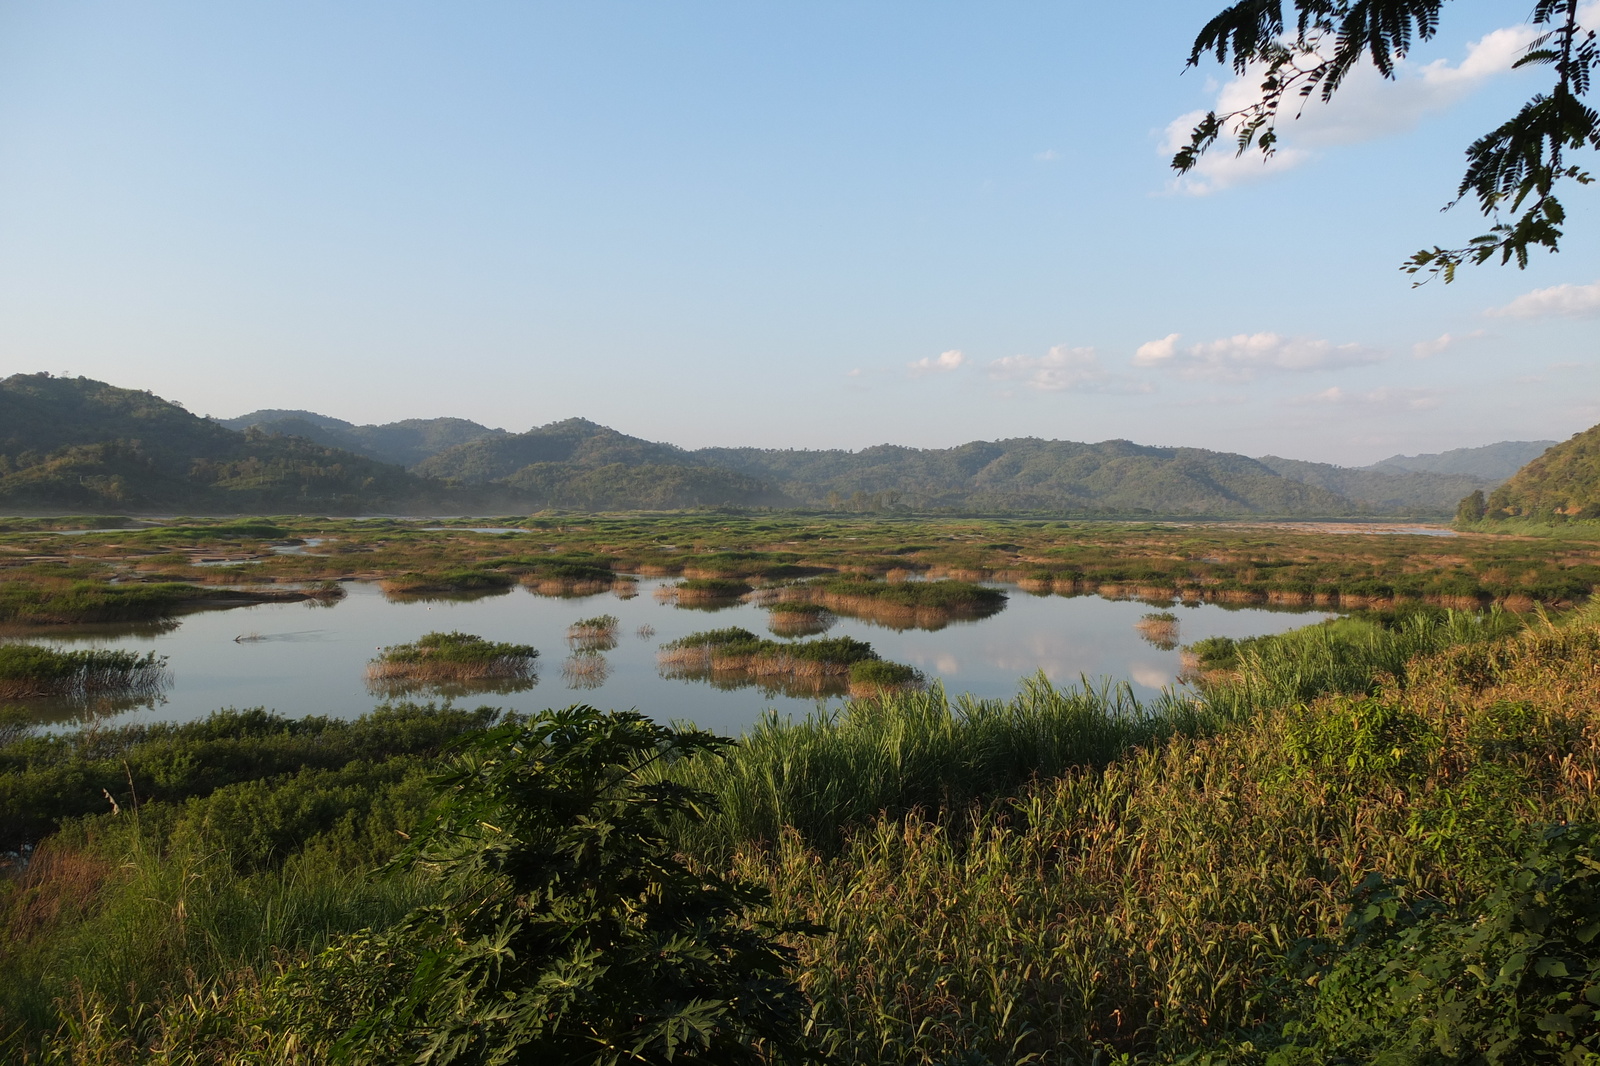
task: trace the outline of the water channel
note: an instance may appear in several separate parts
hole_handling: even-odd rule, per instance
[[[541,649],[539,681],[523,691],[456,695],[457,704],[484,704],[526,711],[581,702],[609,708],[637,708],[662,721],[689,720],[708,728],[737,734],[768,708],[801,717],[818,707],[816,697],[789,696],[756,688],[721,689],[706,682],[661,677],[656,656],[661,644],[699,630],[737,626],[768,636],[766,611],[738,601],[717,611],[679,607],[652,594],[673,579],[639,580],[638,595],[625,599],[609,592],[581,598],[542,597],[522,588],[471,600],[390,601],[372,584],[348,582],[348,596],[330,606],[278,603],[185,615],[175,625],[126,627],[32,634],[18,639],[65,648],[115,648],[166,655],[171,682],[162,695],[120,709],[115,722],[193,720],[220,708],[264,707],[289,715],[358,716],[383,701],[364,684],[364,667],[381,647],[411,641],[428,632],[457,630]],[[1034,595],[1008,587],[1009,600],[1001,612],[976,621],[953,621],[937,629],[898,629],[843,616],[827,633],[869,641],[883,658],[913,665],[951,692],[999,699],[1015,694],[1020,678],[1041,671],[1056,684],[1076,683],[1080,677],[1126,681],[1141,698],[1174,684],[1181,667],[1177,648],[1153,645],[1135,627],[1152,605],[1087,596]],[[1167,607],[1178,619],[1178,639],[1187,644],[1211,636],[1241,637],[1280,632],[1328,617],[1325,612],[1290,612],[1203,604]],[[579,619],[602,614],[618,617],[617,646],[571,668],[566,629]],[[28,700],[39,719],[66,722],[82,714],[81,706]]]

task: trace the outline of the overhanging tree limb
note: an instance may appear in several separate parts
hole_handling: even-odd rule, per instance
[[[1414,253],[1401,269],[1452,280],[1459,265],[1493,260],[1525,267],[1531,247],[1558,251],[1566,212],[1554,191],[1563,180],[1589,185],[1592,175],[1566,158],[1571,152],[1600,149],[1600,116],[1582,100],[1591,87],[1591,73],[1600,63],[1600,41],[1578,22],[1578,0],[1536,0],[1529,22],[1551,28],[1531,43],[1513,66],[1550,65],[1556,82],[1549,92],[1536,95],[1512,118],[1467,148],[1467,170],[1450,208],[1470,194],[1494,223],[1490,231],[1457,248],[1436,247]],[[1188,61],[1191,67],[1210,54],[1242,76],[1259,69],[1261,80],[1257,97],[1243,108],[1224,113],[1208,112],[1192,131],[1190,141],[1174,154],[1171,166],[1181,174],[1190,171],[1225,132],[1233,137],[1238,155],[1254,148],[1269,157],[1277,148],[1276,126],[1285,99],[1330,101],[1349,74],[1365,57],[1384,78],[1392,79],[1414,42],[1435,37],[1445,0],[1293,0],[1292,27],[1282,0],[1240,0],[1211,19],[1196,37]]]

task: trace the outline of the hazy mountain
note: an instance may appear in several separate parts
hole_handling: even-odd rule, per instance
[[[1553,441],[1505,441],[1480,447],[1453,449],[1445,452],[1410,456],[1396,455],[1360,469],[1392,473],[1423,472],[1472,476],[1493,483],[1504,481],[1557,442]]]
[[[159,397],[94,381],[18,374],[0,383],[0,507],[87,510],[283,510],[427,512],[475,509],[655,509],[728,506],[1005,513],[1320,516],[1450,514],[1459,498],[1494,482],[1481,476],[1433,471],[1352,469],[1271,457],[1260,459],[1203,449],[1150,447],[1122,440],[1091,443],[1021,438],[932,450],[884,445],[859,450],[689,449],[638,438],[576,417],[514,435],[460,419],[423,419],[366,427],[304,410],[265,410],[222,422],[199,418]]]
[[[1475,490],[1489,490],[1500,480],[1460,474],[1420,471],[1380,471],[1371,467],[1353,468],[1266,456],[1259,461],[1280,475],[1333,492],[1349,500],[1360,510],[1382,514],[1441,514],[1453,512],[1461,498]]]
[[[580,418],[572,418],[520,433],[476,440],[445,451],[418,465],[418,473],[479,483],[503,479],[532,464],[560,463],[588,469],[611,464],[701,465],[684,450],[673,445],[650,442]]]
[[[1589,519],[1600,518],[1600,426],[1595,426],[1551,447],[1520,470],[1508,481],[1489,494],[1487,517],[1491,519],[1510,517],[1548,518],[1559,515]]]
[[[330,447],[340,448],[383,462],[412,467],[445,450],[480,439],[508,436],[505,430],[486,427],[469,420],[454,418],[411,419],[379,425],[359,425],[313,412],[300,410],[263,409],[236,418],[217,420],[222,425],[239,430],[255,427],[265,432],[305,438]]]
[[[95,380],[37,374],[12,376],[0,382],[0,505],[8,508],[119,511],[182,510],[220,512],[308,510],[335,512],[436,507],[461,495],[408,474],[403,469],[299,438],[232,430],[146,392],[122,389]]]
[[[786,494],[816,506],[876,502],[914,509],[1190,514],[1349,514],[1353,505],[1333,493],[1287,479],[1249,457],[1200,449],[1148,447],[1121,440],[1087,443],[1022,438],[992,442],[975,442],[948,449],[922,449],[883,445],[852,452],[704,448],[691,453],[696,459],[774,482]]]
[[[570,419],[511,436],[473,442],[439,454],[416,467],[418,473],[479,484],[492,483],[539,493],[575,492],[580,482],[607,499],[627,497],[604,487],[627,479],[648,499],[655,483],[692,485],[742,501],[824,508],[1109,513],[1344,515],[1355,510],[1350,502],[1329,491],[1283,477],[1250,457],[1195,449],[1152,448],[1118,440],[1093,444],[1032,439],[972,443],[949,449],[921,449],[884,445],[858,451],[706,448],[693,451],[633,437],[582,419]]]

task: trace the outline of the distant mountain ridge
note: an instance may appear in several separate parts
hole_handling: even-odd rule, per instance
[[[1392,473],[1420,472],[1471,476],[1494,482],[1505,481],[1558,442],[1547,441],[1504,441],[1484,446],[1453,449],[1445,452],[1410,456],[1395,455],[1360,469]]]
[[[1462,496],[1496,483],[1473,474],[1417,470],[1360,470],[1302,461],[1113,440],[1094,443],[1018,438],[931,449],[884,445],[861,449],[685,448],[635,437],[578,417],[512,434],[463,419],[441,418],[362,426],[306,410],[270,409],[227,420],[202,419],[150,393],[36,373],[0,380],[0,507],[100,510],[453,512],[558,508],[600,510],[750,507],[1088,515],[1346,517],[1364,515],[1447,515]],[[1492,445],[1471,461],[1503,460],[1507,449]]]
[[[256,428],[264,432],[305,438],[330,447],[338,448],[384,462],[412,468],[432,456],[455,446],[481,439],[508,435],[505,430],[486,427],[470,420],[455,418],[410,419],[379,425],[358,425],[336,418],[302,410],[264,409],[235,418],[215,420],[220,424],[239,431]]]
[[[130,512],[172,510],[223,512],[306,510],[345,513],[382,509],[439,507],[464,498],[458,490],[413,476],[400,468],[298,437],[234,431],[147,392],[118,388],[99,381],[34,374],[13,376],[0,381],[0,506],[15,510],[41,508]]]

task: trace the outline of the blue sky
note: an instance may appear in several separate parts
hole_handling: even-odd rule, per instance
[[[1462,148],[1538,89],[1544,74],[1505,71],[1527,3],[1452,0],[1443,35],[1415,53],[1394,85],[1358,76],[1344,101],[1285,125],[1284,151],[1271,167],[1219,153],[1194,180],[1173,183],[1165,148],[1183,116],[1237,93],[1229,70],[1182,70],[1189,39],[1222,1],[1150,3],[350,2],[248,4],[4,1],[0,3],[0,373],[49,369],[151,390],[205,414],[300,406],[360,422],[451,414],[517,430],[575,414],[673,443],[852,448],[885,442],[930,446],[1021,435],[1188,445],[1347,463],[1509,439],[1562,438],[1600,420],[1600,192],[1572,190],[1567,249],[1524,270],[1485,268],[1415,290],[1396,266],[1417,247],[1460,242],[1485,228],[1470,205],[1440,215],[1459,178]]]

